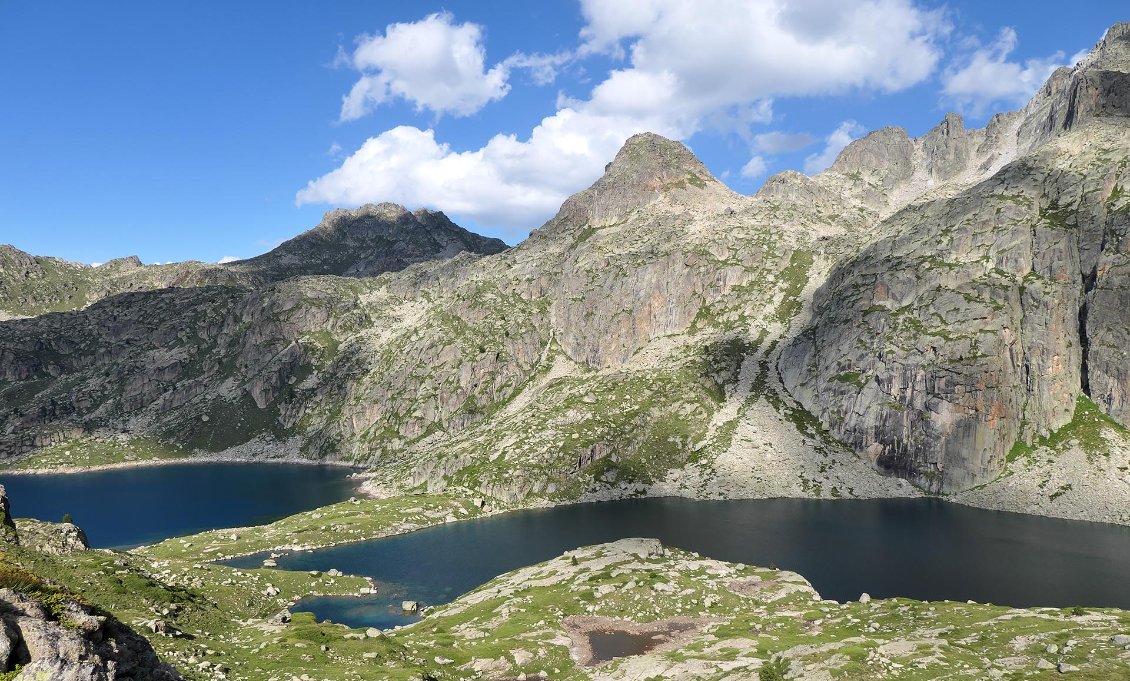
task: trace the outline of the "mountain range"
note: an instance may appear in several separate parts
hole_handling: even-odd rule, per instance
[[[92,267],[0,249],[0,458],[13,460],[113,437],[155,441],[190,455],[308,458],[364,464],[374,493],[457,490],[511,504],[531,505],[638,495],[863,497],[940,494],[968,504],[1130,524],[1130,31],[1120,23],[1076,67],[1057,70],[1024,109],[994,116],[983,129],[967,129],[955,113],[920,138],[886,127],[853,142],[818,176],[782,172],[753,196],[738,195],[712,176],[685,146],[650,133],[631,137],[592,186],[566,200],[556,216],[514,248],[459,228],[441,213],[383,204],[329,212],[317,227],[254,259],[222,264],[145,265],[129,257]]]

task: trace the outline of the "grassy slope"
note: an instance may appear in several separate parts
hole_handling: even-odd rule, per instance
[[[471,501],[437,495],[412,495],[379,500],[361,499],[346,501],[287,517],[263,526],[210,531],[184,538],[173,538],[151,546],[135,549],[135,553],[149,558],[187,561],[201,559],[214,560],[271,550],[299,547],[309,549],[399,534],[442,523],[451,518],[468,519],[482,513]]]
[[[28,455],[17,460],[0,462],[0,470],[26,471],[37,470],[79,470],[110,465],[152,462],[187,457],[190,452],[153,438],[119,436],[105,439],[86,438],[81,440],[74,440],[39,449]]]

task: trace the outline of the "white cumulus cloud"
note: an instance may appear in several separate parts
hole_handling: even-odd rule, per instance
[[[241,259],[235,256],[225,255],[218,260],[216,264],[224,264],[238,261]]]
[[[428,206],[475,220],[479,224],[504,228],[519,236],[554,213],[566,196],[593,180],[630,134],[653,129],[669,135],[674,134],[659,119],[631,119],[600,116],[565,108],[542,121],[525,141],[510,135],[496,135],[481,149],[459,152],[436,140],[434,131],[401,125],[368,140],[337,169],[311,182],[297,194],[297,204],[326,203],[353,205],[379,200],[392,201],[411,206]]]
[[[504,60],[501,65],[508,69],[524,69],[529,71],[532,81],[538,85],[548,85],[556,79],[559,69],[573,60],[575,56],[569,52],[562,52],[551,54],[544,54],[540,53],[532,54],[517,52]]]
[[[504,97],[509,90],[507,65],[499,64],[486,69],[481,26],[471,23],[455,24],[451,13],[435,13],[415,23],[390,24],[382,35],[361,35],[352,54],[343,59],[363,74],[343,100],[340,116],[343,122],[360,118],[384,102],[398,98],[412,102],[418,109],[463,116],[476,112],[489,102]]]
[[[1068,63],[1063,52],[1058,51],[1046,57],[1026,59],[1022,62],[1008,60],[1020,41],[1014,29],[1005,26],[999,33],[995,40],[987,46],[979,46],[954,65],[947,68],[943,74],[943,98],[976,117],[982,115],[995,106],[1021,106],[1039,89],[1055,69]],[[1072,61],[1077,61],[1082,55],[1076,54]]]
[[[759,177],[767,172],[768,168],[767,162],[761,155],[753,155],[750,159],[742,168],[740,172],[742,177],[751,178]]]
[[[586,98],[558,97],[558,111],[544,118],[528,136],[497,135],[479,149],[457,150],[436,139],[435,131],[403,126],[372,136],[336,169],[314,180],[296,194],[297,204],[321,203],[347,205],[386,200],[434,207],[519,236],[549,217],[568,195],[595,180],[627,136],[645,130],[682,140],[707,127],[751,139],[749,125],[771,120],[773,98],[859,91],[894,91],[919,83],[933,72],[941,54],[936,42],[947,29],[939,11],[923,10],[911,0],[699,0],[580,0],[585,23],[576,55],[602,53],[622,56],[626,61],[597,82]],[[382,36],[364,39],[351,59],[356,67],[375,71],[356,84],[357,94],[346,98],[342,118],[356,117],[390,96],[400,96],[432,110],[459,112],[462,100],[482,104],[505,93],[507,63],[486,70],[478,26],[454,24],[451,15],[434,15],[416,24],[395,24]],[[395,66],[385,44],[407,27],[423,24],[452,40],[451,30],[467,31],[464,43],[473,47],[468,70],[453,90],[472,93],[463,99],[432,91],[413,76],[411,85],[392,85],[409,66]],[[763,145],[781,150],[805,140],[765,137]],[[565,57],[545,57],[541,79],[548,79]],[[528,67],[538,80],[537,59],[513,57],[511,65]],[[404,50],[396,59],[419,59],[418,50]],[[443,60],[424,58],[429,65]]]
[[[843,121],[832,133],[825,138],[825,146],[820,152],[809,155],[805,160],[804,169],[807,174],[816,174],[830,167],[842,150],[865,131],[863,127],[854,121]]]
[[[762,152],[770,154],[788,153],[798,151],[811,145],[817,141],[817,137],[808,133],[789,133],[781,131],[770,131],[770,132],[754,135],[754,147]]]
[[[891,92],[919,83],[932,72],[941,54],[934,40],[947,28],[940,13],[920,9],[909,0],[699,0],[691,3],[684,0],[582,0],[582,11],[589,23],[582,33],[587,50],[614,51],[626,41],[633,70],[653,76],[673,77],[679,84],[681,94],[699,102],[699,106],[719,106],[769,97],[842,92],[857,87]]]

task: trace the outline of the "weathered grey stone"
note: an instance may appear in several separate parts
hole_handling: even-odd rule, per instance
[[[58,610],[59,622],[34,598],[6,589],[0,589],[0,652],[6,666],[0,666],[0,671],[17,664],[21,668],[15,679],[31,681],[102,681],[129,680],[138,681],[178,681],[182,678],[174,669],[160,661],[150,645],[143,637],[116,620],[95,615],[85,606],[73,601],[65,604]]]
[[[4,486],[0,484],[0,543],[19,543],[19,539],[17,529],[10,513],[10,503]]]
[[[16,525],[20,536],[20,543],[24,546],[42,552],[55,555],[62,555],[89,549],[89,542],[83,530],[72,523],[53,523],[31,519],[20,519]]]
[[[19,642],[19,631],[15,628],[14,624],[6,620],[0,619],[0,671],[9,669],[14,666],[16,649]]]

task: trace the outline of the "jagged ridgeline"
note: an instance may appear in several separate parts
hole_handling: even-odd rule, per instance
[[[0,325],[0,456],[9,459],[100,442],[122,433],[183,452],[289,455],[370,463],[376,488],[463,489],[514,503],[636,494],[869,496],[907,493],[898,477],[934,492],[960,492],[993,480],[1028,449],[1095,420],[1095,452],[1130,423],[1130,290],[1130,25],[1120,24],[1077,67],[1058,70],[1024,110],[995,116],[983,130],[968,130],[954,114],[919,140],[887,127],[851,144],[820,176],[781,173],[752,198],[729,191],[682,145],[648,133],[630,138],[594,185],[567,200],[557,215],[514,249],[462,230],[441,214],[385,204],[329,213],[321,225],[261,257],[226,265],[145,266],[127,259],[92,268],[0,249],[0,310],[13,318]],[[1097,474],[1111,477],[1125,461],[1115,461]]]

